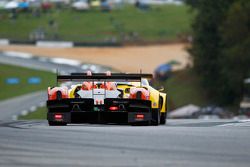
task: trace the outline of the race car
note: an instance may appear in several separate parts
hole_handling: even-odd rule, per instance
[[[48,87],[47,114],[48,123],[50,126],[61,125],[66,125],[72,123],[116,123],[136,125],[154,125],[165,124],[167,108],[167,95],[155,89],[149,85],[148,79],[152,79],[152,74],[141,74],[113,73],[109,72],[105,73],[92,73],[88,71],[87,73],[73,73],[69,75],[57,75],[57,82],[62,84],[58,87]]]

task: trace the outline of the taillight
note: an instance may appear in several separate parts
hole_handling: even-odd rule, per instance
[[[54,117],[56,120],[64,118],[63,117],[63,115],[61,114],[55,114]]]
[[[137,120],[143,120],[144,118],[144,114],[136,114],[136,116],[135,116]]]
[[[120,108],[116,106],[112,106],[108,108],[110,109],[108,110],[115,111],[119,109]]]

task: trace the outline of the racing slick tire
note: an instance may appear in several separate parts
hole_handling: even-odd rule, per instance
[[[160,111],[157,107],[157,109],[152,109],[152,116],[151,125],[156,126],[158,126],[160,123]]]
[[[160,124],[162,125],[166,124],[166,113],[161,113],[160,120]]]
[[[160,124],[165,124],[166,122],[166,112],[160,112]],[[159,97],[159,110],[161,111],[163,104],[163,98],[161,97]]]
[[[60,122],[48,121],[49,126],[66,126],[67,124],[68,123],[62,122]]]

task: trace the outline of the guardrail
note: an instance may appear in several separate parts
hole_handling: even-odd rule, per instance
[[[4,39],[0,39],[0,47],[1,45],[3,46],[13,44],[23,44],[34,45],[38,47],[46,47],[55,48],[53,47],[60,48],[64,48],[81,47],[110,47],[117,47],[122,46],[122,44],[118,42],[81,42],[63,41],[30,41],[14,40]]]

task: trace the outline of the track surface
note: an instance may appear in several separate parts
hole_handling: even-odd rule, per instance
[[[249,122],[243,122],[219,120],[215,121],[193,120],[169,120],[167,125],[155,127],[151,126],[147,127],[108,125],[91,125],[87,124],[81,125],[72,125],[64,127],[49,127],[45,121],[34,121],[4,122],[0,123],[0,166],[26,166],[48,166],[52,167],[81,166],[97,167],[100,166],[109,167],[113,166],[126,167],[134,166],[153,167],[151,166],[164,167],[186,166],[195,167],[211,166],[218,167],[236,167],[242,166],[249,167],[250,159],[250,147],[249,143],[250,139]]]

